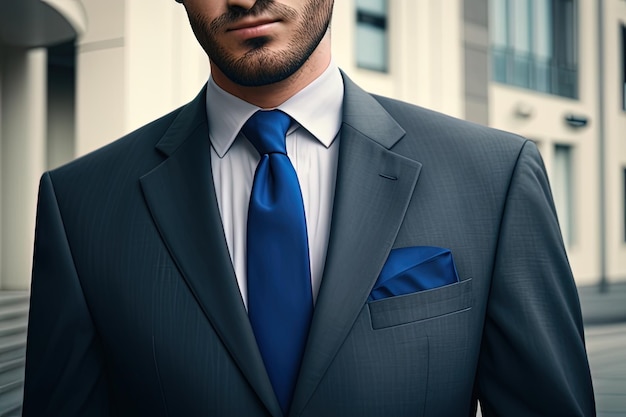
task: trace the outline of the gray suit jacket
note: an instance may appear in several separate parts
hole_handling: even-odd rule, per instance
[[[485,416],[589,416],[595,413],[577,294],[565,254],[543,165],[533,143],[512,135],[465,122],[396,101],[367,94],[346,78],[336,191],[326,267],[289,416],[471,416],[480,398]],[[43,176],[40,190],[27,355],[24,416],[278,416],[282,415],[256,345],[229,258],[211,178],[210,151],[203,91],[194,101],[106,147]],[[435,245],[451,250],[461,282],[439,288],[368,302],[368,296],[392,248]]]

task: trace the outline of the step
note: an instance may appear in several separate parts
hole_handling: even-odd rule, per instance
[[[16,334],[14,335],[6,336],[0,343],[0,363],[24,357],[26,349],[26,334]]]
[[[24,368],[25,364],[25,358],[21,357],[22,358],[18,358],[6,361],[0,364],[0,373],[4,373],[17,368]]]
[[[0,387],[0,417],[18,416],[21,414],[21,410],[23,398],[23,383],[19,382]]]
[[[20,304],[18,305],[28,305],[30,298],[30,293],[26,291],[0,291],[0,307],[4,306]]]
[[[8,361],[4,362],[0,367],[0,386],[16,381],[24,381],[25,363],[24,358],[18,358]],[[1,403],[1,397],[0,400]]]
[[[0,306],[0,322],[6,320],[17,318],[27,318],[28,316],[29,306],[27,305],[19,306],[21,305],[10,305],[8,306]]]
[[[22,410],[26,341],[28,322],[29,300],[29,293],[25,291],[0,291],[0,417],[19,417]]]
[[[0,321],[0,339],[7,336],[19,333],[26,333],[28,325],[28,321],[27,317],[18,317]]]
[[[3,397],[6,393],[13,392],[17,390],[21,390],[23,389],[24,381],[22,380],[17,380],[1,385],[0,386],[0,397]]]
[[[19,392],[9,401],[3,401],[2,405],[0,405],[0,417],[21,417],[22,411],[22,401],[23,393]]]

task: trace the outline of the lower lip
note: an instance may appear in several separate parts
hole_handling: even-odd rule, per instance
[[[270,23],[263,24],[256,26],[242,28],[232,30],[229,32],[244,40],[249,39],[266,36],[270,35],[272,31],[279,22],[272,22]]]

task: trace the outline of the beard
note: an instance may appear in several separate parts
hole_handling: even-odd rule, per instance
[[[309,0],[300,13],[291,7],[278,3],[273,0],[257,0],[252,9],[231,8],[225,13],[211,21],[198,14],[189,13],[190,24],[199,42],[211,60],[225,76],[235,83],[244,86],[261,86],[283,81],[298,71],[316,49],[328,29],[332,15],[333,0]],[[219,42],[219,35],[225,33],[227,27],[237,22],[245,16],[254,16],[266,14],[288,22],[298,22],[286,49],[273,50],[266,46],[273,40],[267,36],[250,39],[246,43],[249,49],[243,56],[236,56]]]

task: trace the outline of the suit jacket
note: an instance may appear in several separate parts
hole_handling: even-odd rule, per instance
[[[579,302],[561,238],[543,165],[534,144],[518,137],[462,121],[390,99],[369,95],[346,78],[336,190],[327,260],[304,357],[289,416],[472,416],[479,398],[485,416],[593,416],[593,395],[584,344]],[[210,151],[203,91],[190,103],[102,149],[43,175],[40,188],[27,351],[24,416],[281,416],[244,308],[228,253],[211,176]],[[451,249],[461,282],[430,290],[368,302],[368,296],[392,248],[434,246]]]

